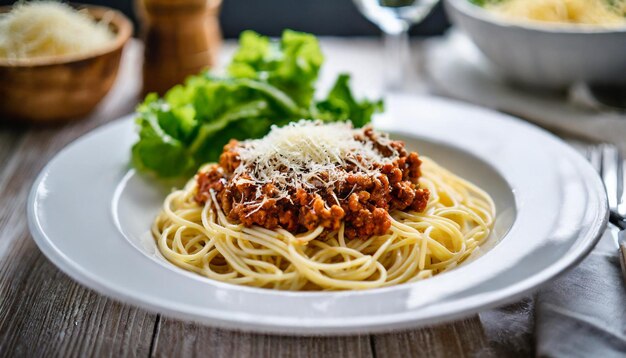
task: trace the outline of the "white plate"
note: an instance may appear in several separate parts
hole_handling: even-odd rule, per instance
[[[128,166],[130,148],[136,137],[131,118],[125,118],[100,128],[69,145],[50,162],[35,182],[28,203],[29,226],[35,240],[46,256],[62,270],[79,282],[105,295],[174,317],[228,328],[289,334],[322,334],[372,332],[419,326],[454,319],[514,300],[580,261],[594,246],[607,221],[607,200],[600,180],[590,165],[571,148],[553,136],[529,124],[498,113],[441,99],[397,96],[387,99],[387,114],[377,122],[378,127],[406,140],[408,145],[482,187],[494,197],[498,212],[495,230],[482,256],[454,270],[420,282],[375,290],[335,292],[285,292],[237,286],[213,281],[169,265],[155,254],[152,242],[146,234],[167,190],[163,185],[137,175]]]

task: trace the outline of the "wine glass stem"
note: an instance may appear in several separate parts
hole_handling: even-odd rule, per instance
[[[411,75],[409,60],[410,54],[410,48],[408,32],[409,28],[408,24],[402,22],[401,26],[391,30],[384,31],[385,54],[386,58],[384,62],[386,64],[386,86],[387,90],[396,91],[404,89],[407,85]]]

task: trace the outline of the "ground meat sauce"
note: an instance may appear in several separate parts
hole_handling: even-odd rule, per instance
[[[350,167],[336,169],[348,172],[345,182],[337,183],[329,188],[322,182],[314,183],[317,190],[307,191],[300,189],[290,192],[290,197],[276,200],[276,187],[271,183],[263,184],[259,198],[256,184],[242,182],[235,183],[229,180],[241,161],[238,154],[239,141],[233,140],[224,147],[219,163],[204,169],[196,177],[198,188],[195,200],[202,205],[210,199],[210,190],[214,191],[217,199],[228,218],[249,227],[255,225],[270,229],[281,227],[293,233],[305,232],[321,226],[330,231],[338,230],[343,221],[345,225],[345,237],[352,239],[363,239],[371,236],[384,234],[391,226],[389,210],[410,210],[420,212],[425,209],[429,196],[429,191],[418,186],[421,162],[416,152],[407,152],[403,142],[379,138],[371,128],[367,128],[355,135],[355,139],[363,142],[371,141],[377,151],[384,157],[391,157],[393,152],[397,158],[390,162],[377,164],[376,169],[381,173],[376,176],[362,174]]]

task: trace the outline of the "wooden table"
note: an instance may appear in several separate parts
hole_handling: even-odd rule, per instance
[[[90,117],[75,123],[46,128],[0,124],[0,357],[35,356],[197,356],[233,357],[260,356],[318,356],[331,357],[408,356],[419,355],[431,357],[500,356],[507,349],[493,344],[484,329],[478,316],[449,324],[397,333],[324,338],[318,337],[301,338],[234,332],[183,322],[127,305],[100,295],[76,283],[50,263],[37,248],[28,230],[25,207],[28,193],[34,179],[47,162],[64,146],[93,128],[132,112],[138,100],[139,84],[139,53],[136,45],[126,50],[124,65],[115,88],[97,110]],[[532,352],[532,337],[525,337],[528,352]]]

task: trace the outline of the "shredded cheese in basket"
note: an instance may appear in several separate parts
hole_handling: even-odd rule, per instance
[[[0,58],[15,60],[83,54],[100,48],[113,41],[114,35],[108,28],[108,21],[104,18],[98,23],[86,13],[76,10],[65,4],[49,1],[37,1],[39,2],[20,3],[16,4],[9,13],[0,14]]]

